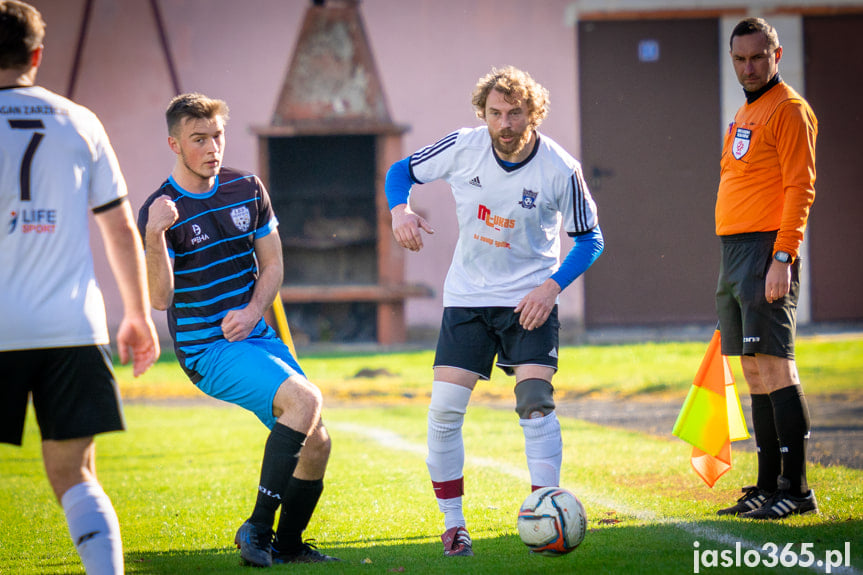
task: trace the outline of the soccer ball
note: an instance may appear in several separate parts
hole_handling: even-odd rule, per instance
[[[558,487],[544,487],[531,493],[522,504],[518,514],[517,524],[519,535],[532,552],[547,556],[560,556],[573,551],[584,539],[587,521],[584,507],[578,498],[568,490]]]

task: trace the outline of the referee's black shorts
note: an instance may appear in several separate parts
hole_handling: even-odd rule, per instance
[[[43,440],[65,440],[92,436],[99,433],[121,430],[125,428],[119,391],[114,377],[109,346],[85,346],[9,351],[0,351],[0,442],[21,445],[28,402],[28,398],[32,395],[35,412]]]
[[[716,307],[720,326],[722,354],[730,356],[765,354],[794,360],[794,340],[796,333],[796,320],[799,295],[799,258],[792,265],[791,288],[786,296],[771,303],[765,297],[766,274],[772,262],[776,232],[759,232],[721,236],[721,263],[716,295]]]
[[[455,367],[477,374],[483,379],[489,379],[497,355],[496,365],[512,376],[514,367],[522,365],[541,365],[557,369],[559,332],[558,308],[555,304],[545,324],[531,331],[525,330],[519,323],[519,316],[512,307],[448,307],[444,310],[434,363],[434,367]]]

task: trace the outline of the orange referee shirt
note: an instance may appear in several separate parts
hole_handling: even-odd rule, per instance
[[[747,102],[737,112],[724,140],[721,162],[721,176],[715,210],[716,234],[720,236],[744,233],[779,230],[773,251],[786,251],[796,260],[802,242],[810,207],[815,197],[815,147],[818,121],[808,103],[788,85],[780,81],[752,103]]]

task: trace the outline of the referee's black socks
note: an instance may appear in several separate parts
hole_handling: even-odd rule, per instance
[[[758,479],[756,484],[761,490],[773,493],[777,488],[777,479],[782,470],[782,463],[779,440],[774,419],[774,409],[773,404],[768,394],[751,394],[751,400],[752,418],[753,428],[757,450],[758,468]]]
[[[775,391],[769,394],[773,406],[774,420],[777,434],[779,439],[782,463],[782,474],[790,483],[790,494],[794,496],[805,496],[809,490],[806,475],[806,450],[810,429],[810,418],[808,404],[800,385],[793,385]]]

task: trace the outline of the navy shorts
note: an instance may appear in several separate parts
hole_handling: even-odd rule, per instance
[[[21,445],[28,401],[31,394],[42,440],[64,440],[87,437],[106,432],[125,429],[119,390],[113,372],[109,346],[93,346],[7,351],[0,352],[0,442]]]
[[[490,378],[492,369],[495,364],[509,375],[513,375],[513,367],[521,365],[541,365],[557,369],[559,333],[558,309],[555,304],[546,322],[540,327],[531,331],[525,330],[519,323],[519,315],[510,307],[486,307],[474,308],[448,307],[444,310],[434,363],[434,367],[456,367],[476,374],[486,380]]]
[[[796,332],[796,316],[799,293],[799,258],[792,265],[791,285],[788,295],[771,303],[765,299],[766,274],[772,261],[776,232],[758,232],[721,237],[721,263],[716,295],[716,307],[720,325],[722,354],[730,356],[764,354],[794,360],[794,340]]]

